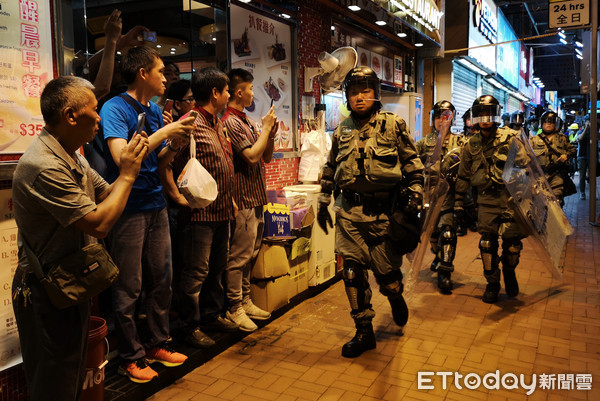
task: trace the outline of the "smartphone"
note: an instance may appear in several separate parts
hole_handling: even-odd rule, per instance
[[[170,113],[172,109],[174,101],[175,100],[169,99],[167,99],[165,104],[164,111],[168,112]]]
[[[155,31],[144,31],[142,34],[143,40],[149,42],[157,42],[157,36]]]
[[[138,114],[137,126],[136,130],[136,134],[141,134],[142,131],[145,124],[145,122],[146,116],[144,112]]]
[[[271,100],[270,107],[272,107],[274,103],[274,99],[272,97]]]

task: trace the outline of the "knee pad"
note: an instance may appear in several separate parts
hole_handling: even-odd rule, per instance
[[[351,308],[354,310],[361,310],[366,308],[368,303],[367,296],[368,294],[370,300],[370,292],[368,282],[366,275],[365,267],[357,262],[352,260],[345,260],[342,275],[344,281],[346,293],[350,303]],[[368,289],[369,294],[366,293]]]
[[[395,298],[401,296],[403,292],[402,273],[400,270],[395,270],[383,275],[375,275],[376,280],[379,285],[381,294],[385,296]]]
[[[502,247],[502,262],[505,267],[516,267],[519,262],[520,253],[522,249],[522,244],[521,239],[515,238],[503,240]]]
[[[498,240],[498,235],[491,233],[482,233],[481,238],[479,244],[480,252],[483,264],[484,271],[492,271],[497,269],[499,264],[498,255],[498,249],[499,245]]]
[[[443,227],[439,237],[440,250],[438,254],[439,259],[444,263],[451,265],[454,259],[456,250],[457,241],[457,237],[456,232],[452,226],[447,225]]]

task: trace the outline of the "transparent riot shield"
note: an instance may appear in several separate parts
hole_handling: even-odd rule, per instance
[[[527,133],[523,129],[520,135],[514,138],[510,147],[503,173],[502,178],[511,196],[510,200],[516,212],[516,217],[527,232],[533,238],[538,255],[544,258],[544,264],[556,279],[561,279],[564,267],[560,265],[560,259],[567,236],[573,234],[573,228],[565,215],[544,174],[531,147]]]
[[[419,273],[424,267],[423,260],[426,253],[429,248],[431,235],[438,221],[444,201],[450,188],[448,183],[442,174],[442,145],[445,137],[448,135],[452,121],[452,112],[448,110],[442,113],[442,125],[432,154],[426,159],[425,166],[425,181],[423,195],[424,201],[423,210],[424,218],[419,243],[414,251],[408,257],[411,262],[411,280],[416,281]]]

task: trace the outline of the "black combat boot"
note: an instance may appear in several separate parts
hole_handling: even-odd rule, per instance
[[[500,289],[500,283],[495,282],[497,283],[488,283],[486,287],[486,289],[482,297],[482,301],[486,303],[492,304],[497,302],[498,296]]]
[[[451,272],[446,270],[439,269],[438,272],[438,289],[439,287],[441,293],[446,294],[450,294],[453,289],[453,284],[451,280]]]
[[[388,297],[392,310],[392,314],[394,321],[398,326],[402,327],[407,324],[408,316],[409,312],[408,311],[407,305],[401,293],[392,297]]]
[[[488,271],[484,271],[484,275],[488,283],[485,291],[482,297],[483,302],[491,304],[497,302],[498,296],[500,289],[500,271],[497,267],[494,270],[488,273]]]
[[[506,292],[509,297],[516,297],[519,293],[519,286],[516,277],[515,271],[515,267],[509,266],[503,266],[502,271],[504,279],[505,287]]]
[[[365,351],[376,348],[376,339],[373,331],[373,327],[371,323],[357,323],[356,326],[357,330],[355,336],[350,341],[343,345],[342,350],[342,356],[348,358],[352,358],[360,356]]]

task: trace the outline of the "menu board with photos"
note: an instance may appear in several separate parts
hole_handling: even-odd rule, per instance
[[[231,54],[231,68],[242,68],[248,70],[254,77],[253,85],[254,99],[252,105],[245,109],[246,114],[260,125],[261,118],[268,113],[272,104],[280,124],[275,141],[275,151],[293,150],[294,144],[293,110],[292,61],[292,39],[291,26],[247,9],[232,4],[230,8]]]
[[[40,97],[45,84],[53,78],[53,67],[50,0],[12,0],[0,2],[0,23],[1,41],[0,46],[0,153],[23,153],[32,141],[41,131],[44,124],[40,109]]]
[[[0,316],[0,371],[7,369],[22,362],[17,326],[13,311],[12,282],[18,263],[17,232],[17,227],[14,217],[12,197],[12,190],[3,188],[0,192],[0,261],[2,268],[0,271],[0,295],[1,299]]]

